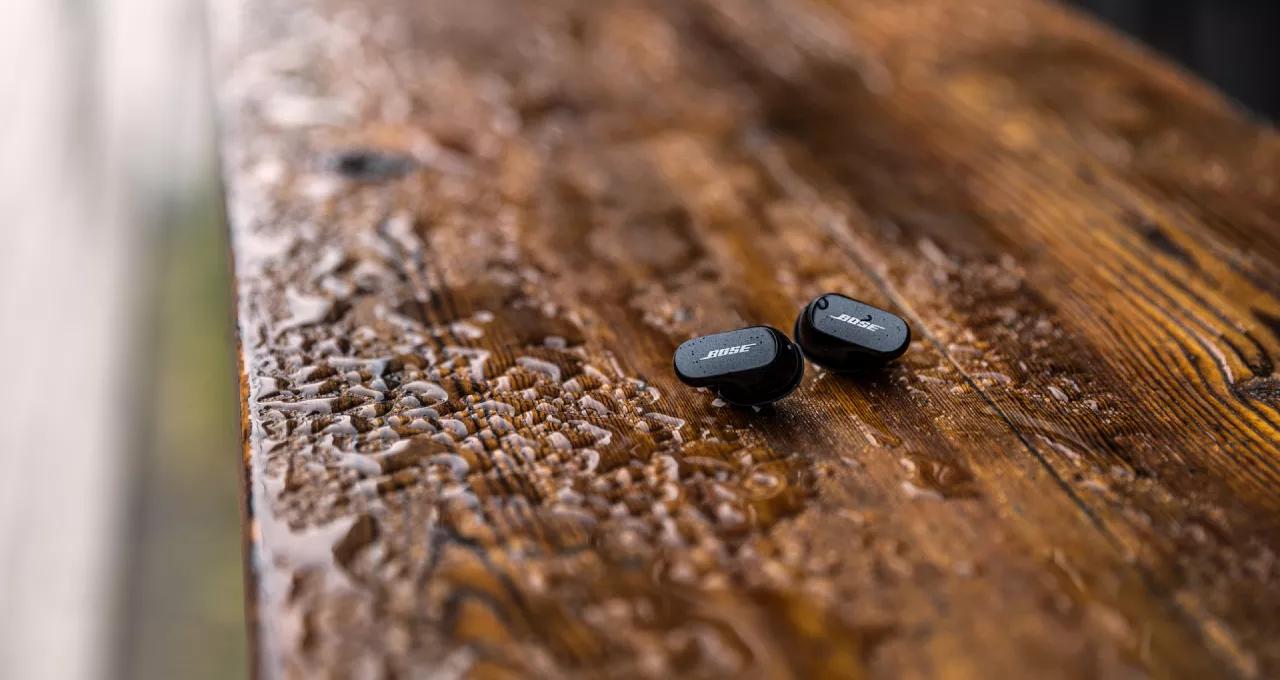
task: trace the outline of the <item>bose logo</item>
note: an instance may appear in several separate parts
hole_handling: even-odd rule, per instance
[[[828,315],[830,318],[867,329],[873,333],[886,327],[878,325],[853,317],[848,314],[842,314],[838,315]]]
[[[747,344],[712,350],[705,356],[698,361],[746,352],[751,347],[759,343],[749,343]]]

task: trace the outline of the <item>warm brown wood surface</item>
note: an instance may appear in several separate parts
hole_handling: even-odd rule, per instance
[[[263,677],[636,677],[1275,677],[1280,671],[1280,197],[1280,140],[1185,75],[1066,10],[1034,1],[651,0],[266,0],[219,7],[224,154],[239,293],[252,635]],[[787,330],[805,301],[832,290],[900,311],[917,334],[911,351],[885,372],[848,379],[810,368],[801,389],[769,411],[735,411],[677,383],[668,364],[675,345],[693,335],[763,322]]]

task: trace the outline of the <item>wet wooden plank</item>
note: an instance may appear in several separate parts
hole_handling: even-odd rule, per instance
[[[222,8],[224,152],[239,293],[252,620],[261,675],[467,673],[477,676],[949,676],[1264,677],[1277,671],[1277,393],[1280,142],[1185,76],[1062,9],[1034,2],[564,1],[537,3],[272,0]],[[736,412],[676,383],[668,366],[674,346],[691,335],[763,321],[787,329],[804,301],[832,289],[902,311],[919,334],[914,348],[891,370],[851,380],[812,370],[794,396],[765,413]]]

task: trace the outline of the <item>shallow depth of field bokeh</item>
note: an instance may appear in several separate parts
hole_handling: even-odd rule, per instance
[[[31,212],[0,204],[16,221],[4,227],[5,242],[42,230],[75,243],[92,235],[129,242],[128,285],[102,299],[119,302],[127,320],[100,334],[88,326],[50,333],[53,344],[34,357],[19,351],[41,341],[0,335],[0,353],[23,364],[64,361],[68,335],[83,333],[85,343],[116,337],[120,379],[114,403],[97,403],[84,381],[54,383],[51,371],[28,370],[10,384],[7,405],[25,402],[46,418],[31,426],[29,438],[7,429],[0,465],[35,457],[50,460],[40,472],[54,478],[98,451],[62,451],[50,443],[57,429],[84,428],[87,411],[110,413],[120,440],[101,443],[119,477],[111,479],[110,503],[100,509],[65,485],[41,481],[23,495],[25,480],[0,486],[1,529],[27,529],[0,548],[0,605],[9,621],[0,630],[0,679],[43,658],[40,668],[90,668],[89,677],[215,679],[245,677],[247,667],[238,468],[241,464],[230,264],[217,162],[207,52],[206,0],[108,0],[51,4],[48,0],[19,0],[0,9],[0,92],[15,93],[10,110],[0,111],[0,139],[8,155],[0,169],[1,199],[31,200],[43,206],[69,199],[60,178],[78,176],[93,199],[78,224],[44,225]],[[1259,55],[1274,55],[1275,43],[1246,10],[1274,20],[1277,3],[1177,1],[1191,36],[1172,37],[1167,26],[1147,37],[1228,90],[1262,118],[1275,118],[1277,103],[1272,61]],[[66,562],[66,555],[44,545],[60,526],[3,494],[14,491],[16,500],[44,493],[72,512],[110,515],[108,549],[80,571],[100,574],[102,597],[58,598],[62,583],[29,578],[33,564]],[[22,647],[19,627],[42,628],[58,643],[60,631],[87,618],[103,622],[88,636],[99,642],[91,653],[78,647],[82,638],[70,636],[59,651],[86,661],[61,663],[39,649]],[[1135,32],[1164,2],[1078,0],[1074,3]],[[40,274],[16,276],[23,288],[3,301],[39,295],[51,309],[61,301],[46,289],[61,274],[34,267]],[[40,145],[9,137],[44,129],[67,158],[35,158],[23,151]],[[49,187],[22,187],[39,163],[51,164]],[[44,593],[18,598],[32,582],[47,589],[62,607],[41,607]],[[12,330],[38,326],[44,318],[7,317],[0,324]],[[10,269],[25,250],[0,251],[0,269]],[[1235,27],[1236,40],[1206,40],[1223,26]],[[94,289],[63,285],[73,295],[93,296]],[[56,121],[34,128],[45,108]]]
[[[216,184],[208,182],[176,200],[159,246],[155,305],[158,313],[154,360],[154,417],[149,420],[151,431],[140,461],[132,553],[136,562],[131,577],[132,640],[125,651],[122,677],[212,679],[241,677],[246,671],[244,621],[236,467],[238,463],[237,400],[230,311],[231,299],[224,231]]]
[[[10,361],[3,403],[0,492],[0,678],[235,678],[247,675],[239,506],[238,406],[227,243],[216,160],[204,0],[112,0],[60,3],[20,0],[0,7],[0,91],[6,94],[0,117],[0,207],[6,216],[0,250],[0,349]]]

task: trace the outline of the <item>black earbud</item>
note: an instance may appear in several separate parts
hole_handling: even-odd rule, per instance
[[[756,406],[771,403],[787,395],[799,385],[803,376],[804,365],[800,351],[782,332],[767,326],[753,326],[736,330],[699,337],[684,342],[676,349],[673,362],[676,373],[681,381],[691,386],[713,388],[720,398],[731,404],[741,406]]]
[[[802,311],[796,321],[794,331],[797,343],[809,360],[834,372],[852,372],[880,366],[902,355],[910,345],[911,333],[906,321],[894,314],[842,295],[830,293],[814,299]]]

